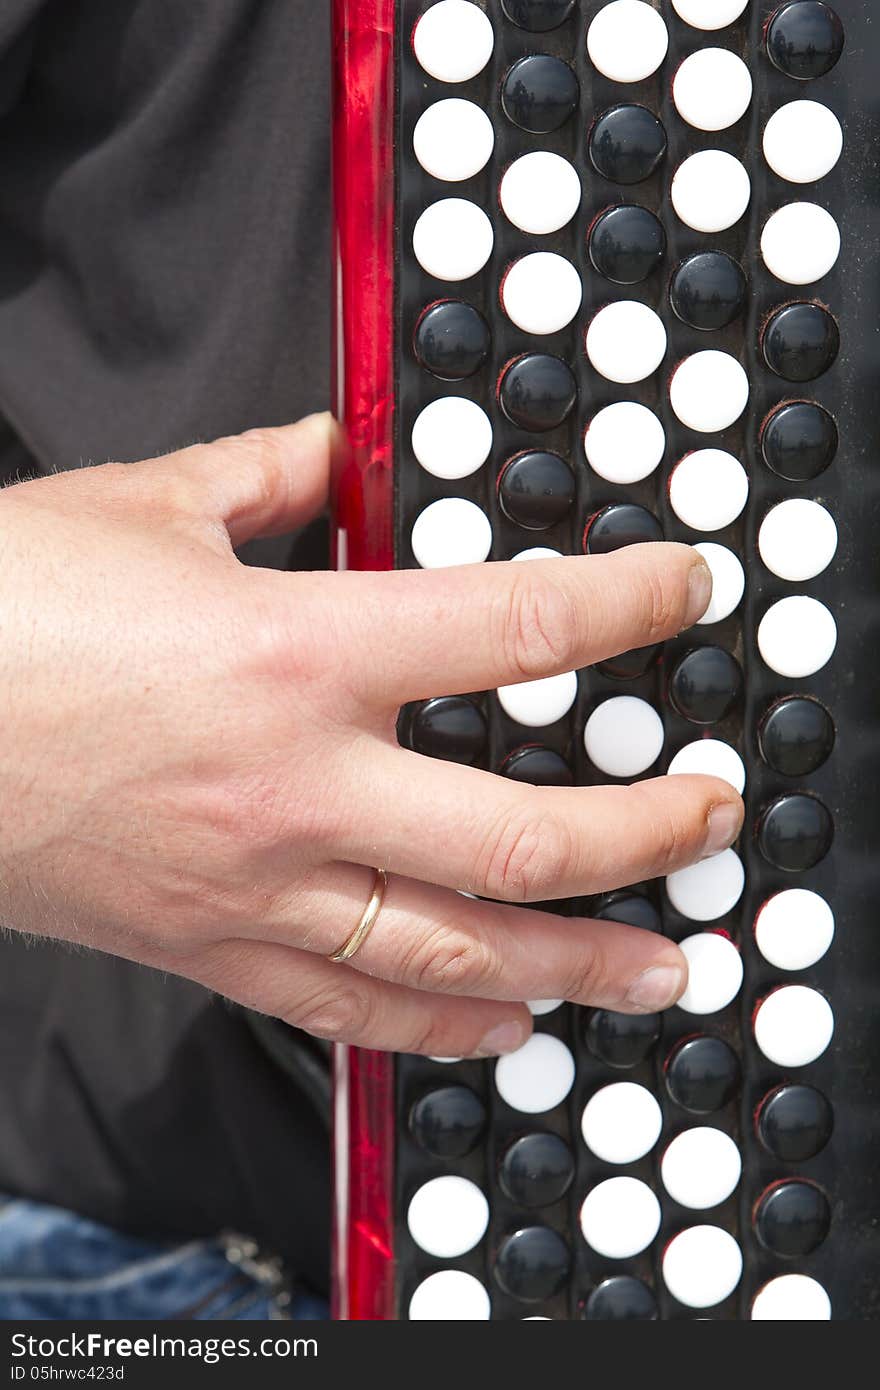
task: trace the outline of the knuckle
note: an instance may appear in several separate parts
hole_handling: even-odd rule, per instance
[[[576,661],[575,653],[578,642],[578,618],[572,598],[556,583],[527,574],[515,576],[513,585],[504,600],[502,616],[502,650],[511,669],[523,680],[534,679],[546,674],[566,669]]]
[[[417,989],[443,993],[469,993],[490,990],[497,981],[502,964],[487,942],[477,936],[468,934],[453,926],[446,925],[437,928],[426,940],[419,942],[410,954],[405,966],[405,975]]]
[[[607,966],[603,950],[595,943],[579,946],[577,958],[573,963],[571,973],[566,985],[565,999],[584,1005],[606,997]]]
[[[289,1019],[291,1023],[312,1035],[327,1040],[349,1041],[364,1038],[370,1035],[374,1009],[366,992],[352,987],[343,987],[329,992],[322,992],[306,1001],[293,1010]]]
[[[681,605],[677,588],[669,583],[668,577],[656,569],[651,569],[645,574],[643,582],[644,598],[644,622],[649,641],[661,640],[681,627],[682,623]]]
[[[680,808],[670,802],[668,780],[662,778],[657,786],[644,785],[625,789],[631,800],[641,797],[650,797],[649,815],[645,823],[638,814],[638,808],[633,806],[632,822],[636,823],[637,819],[646,825],[645,862],[659,877],[693,858],[698,849],[699,831],[699,815],[682,816]]]
[[[477,874],[478,890],[485,896],[511,901],[529,901],[554,896],[553,890],[568,877],[574,860],[574,847],[571,833],[565,823],[549,815],[530,811],[510,814],[487,842]]]

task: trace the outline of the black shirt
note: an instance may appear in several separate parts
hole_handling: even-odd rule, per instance
[[[329,6],[318,0],[5,0],[0,8],[0,478],[8,479],[101,461],[139,459],[225,433],[289,421],[329,403]],[[127,1231],[174,1239],[232,1229],[257,1237],[320,1289],[327,1283],[329,1165],[322,1060],[279,1025],[267,1025],[190,984],[95,953],[13,938],[0,942],[0,1189],[63,1205]],[[283,539],[247,548],[252,563],[295,565],[293,542]]]

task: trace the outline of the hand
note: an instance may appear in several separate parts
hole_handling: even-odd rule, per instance
[[[490,1055],[520,1046],[532,1026],[523,998],[562,998],[629,1011],[657,1010],[674,1002],[687,982],[684,958],[673,943],[629,927],[529,912],[522,903],[601,891],[668,872],[730,845],[741,826],[742,804],[726,782],[682,775],[609,788],[531,788],[479,770],[425,759],[396,745],[395,722],[400,704],[428,696],[485,689],[569,670],[673,636],[704,612],[712,587],[704,562],[686,546],[654,544],[597,557],[382,574],[288,574],[245,568],[232,549],[252,537],[290,531],[325,507],[333,429],[325,416],[292,427],[243,435],[146,463],[89,468],[15,486],[0,494],[0,611],[2,615],[0,917],[8,926],[99,948],[184,976],[322,1036],[367,1046],[442,1055]],[[365,945],[348,965],[327,961],[355,927],[371,892],[374,865],[391,873],[384,907]],[[505,901],[475,902],[454,890]]]

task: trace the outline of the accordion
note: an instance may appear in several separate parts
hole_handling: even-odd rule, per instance
[[[867,0],[334,0],[334,186],[337,271],[337,398],[349,445],[336,482],[337,563],[369,570],[602,553],[636,541],[679,540],[699,547],[713,574],[713,601],[701,622],[675,639],[548,682],[434,697],[401,711],[398,737],[411,749],[538,785],[592,785],[684,770],[722,775],[744,793],[746,820],[737,846],[690,869],[593,899],[542,907],[645,927],[681,942],[692,972],[684,1000],[665,1014],[632,1016],[550,1000],[531,1003],[536,1031],[521,1050],[492,1063],[336,1049],[334,1291],[338,1318],[424,1320],[872,1319],[880,1315],[880,1181],[876,1176],[880,1074],[880,928],[874,920],[880,725],[875,711],[880,619],[874,527],[880,490],[880,286],[877,115],[880,32]]]

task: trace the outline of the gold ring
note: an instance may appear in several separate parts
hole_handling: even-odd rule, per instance
[[[338,963],[351,959],[364,943],[375,924],[381,910],[388,881],[387,872],[381,869],[376,869],[371,896],[355,929],[340,948],[328,957],[331,962]]]

